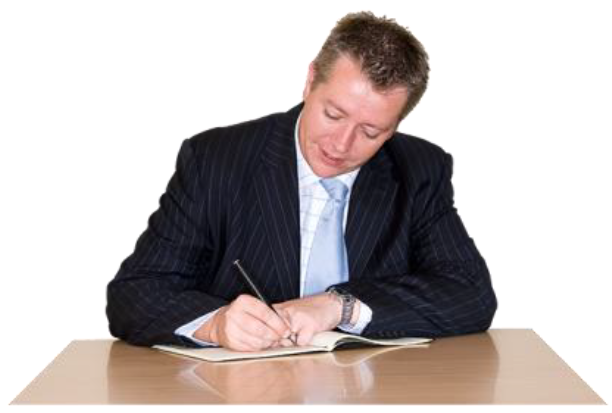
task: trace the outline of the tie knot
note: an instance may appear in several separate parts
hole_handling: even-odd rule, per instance
[[[331,198],[335,200],[341,202],[345,202],[348,191],[348,187],[342,182],[338,179],[334,178],[327,178],[325,179],[321,179],[321,183]]]

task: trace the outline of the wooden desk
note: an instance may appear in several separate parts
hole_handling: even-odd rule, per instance
[[[73,341],[11,404],[141,404],[278,403],[451,404],[605,404],[532,330],[492,330],[486,333],[435,340],[428,348],[374,348],[345,350],[329,353],[231,363],[208,363],[128,345],[123,342],[110,340]]]

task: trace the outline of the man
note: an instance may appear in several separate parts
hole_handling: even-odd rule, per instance
[[[486,265],[466,231],[453,205],[452,158],[440,148],[426,141],[396,132],[400,121],[415,107],[426,88],[429,68],[425,51],[411,33],[391,20],[365,13],[349,14],[338,22],[309,70],[302,103],[289,111],[236,125],[210,130],[185,141],[179,153],[176,172],[132,255],[124,261],[115,279],[109,284],[107,313],[112,334],[136,345],[171,344],[211,344],[246,351],[296,344],[305,346],[316,332],[337,329],[372,337],[426,336],[435,337],[483,331],[489,327],[497,305]],[[274,305],[276,313],[252,295],[232,264],[239,258],[263,293]]]

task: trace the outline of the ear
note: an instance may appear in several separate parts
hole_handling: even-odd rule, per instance
[[[311,62],[309,66],[308,71],[307,78],[303,93],[303,99],[305,100],[312,90],[312,85],[314,80],[315,74],[314,62]]]

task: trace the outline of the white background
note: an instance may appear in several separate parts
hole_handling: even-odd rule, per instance
[[[366,9],[392,17],[412,30],[430,52],[431,84],[422,102],[399,129],[439,144],[455,157],[456,204],[467,228],[489,265],[499,305],[493,328],[533,328],[603,399],[612,401],[610,342],[610,239],[612,232],[612,168],[610,161],[612,84],[611,27],[607,1],[349,1],[314,2],[165,2],[153,1],[55,2],[2,1],[0,9],[0,242],[2,330],[0,406],[8,404],[72,339],[109,338],[105,313],[105,288],[141,233],[171,175],[182,140],[211,127],[230,124],[289,109],[300,101],[307,68],[335,22],[347,12]]]

